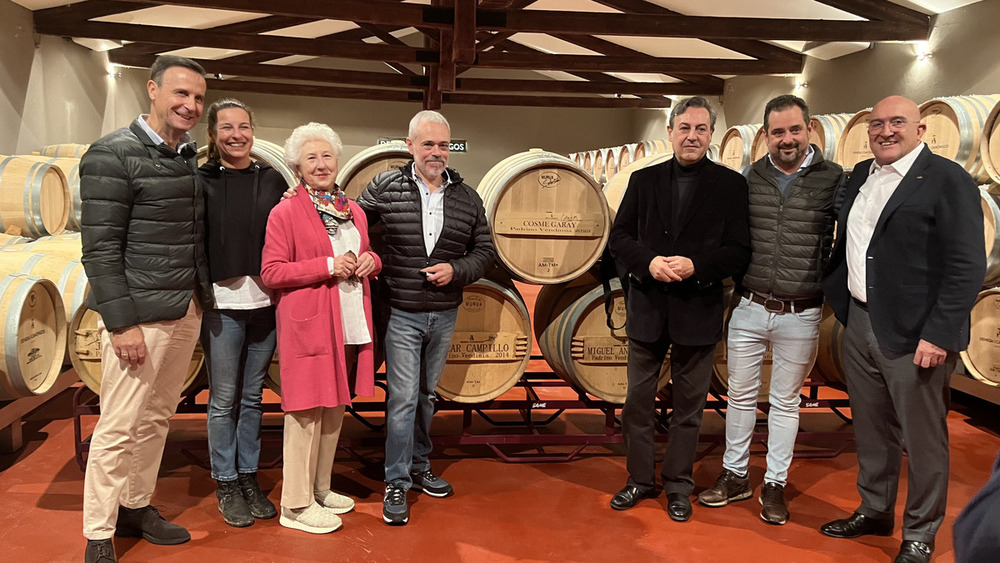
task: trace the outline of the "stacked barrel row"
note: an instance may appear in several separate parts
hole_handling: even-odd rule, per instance
[[[1000,182],[1000,95],[970,95],[936,98],[919,105],[921,120],[927,127],[923,139],[933,152],[959,163],[979,183]],[[872,154],[868,142],[867,125],[871,108],[852,113],[817,115],[811,118],[812,130],[810,141],[818,146],[825,159],[836,162],[849,171],[859,162],[871,158]],[[765,134],[760,124],[734,126],[726,131],[721,142],[721,163],[741,172],[745,167],[767,154]]]
[[[668,139],[654,139],[612,147],[572,153],[568,155],[573,162],[580,166],[600,184],[603,185],[610,181],[617,173],[627,167],[633,162],[648,156],[660,154],[673,154],[672,145]],[[711,159],[718,161],[720,157],[720,146],[711,144],[708,155]]]

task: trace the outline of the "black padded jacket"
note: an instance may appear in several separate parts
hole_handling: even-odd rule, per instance
[[[766,155],[751,165],[748,171],[750,225],[752,252],[750,263],[741,283],[742,287],[763,295],[783,299],[808,299],[822,296],[821,280],[823,271],[832,251],[833,229],[845,177],[843,170],[838,164],[825,160],[820,150],[813,144],[813,160],[794,181],[787,196],[783,197],[775,178],[775,168]]]
[[[465,184],[456,170],[447,169],[447,183],[444,187],[444,226],[439,239],[431,254],[427,254],[423,238],[421,196],[413,176],[415,164],[411,161],[398,169],[386,171],[376,176],[356,200],[365,212],[371,227],[381,222],[382,241],[379,253],[383,263],[380,279],[388,286],[390,306],[411,312],[441,311],[457,307],[462,301],[463,287],[477,280],[494,266],[494,250],[482,200],[472,188]],[[439,288],[427,281],[419,271],[427,266],[448,262],[454,270],[453,282]]]
[[[184,317],[193,295],[207,308],[212,306],[212,294],[204,248],[204,198],[194,156],[185,158],[165,144],[155,145],[136,120],[128,127],[117,130],[93,143],[82,159],[80,167],[82,210],[82,260],[91,288],[87,305],[100,313],[108,330],[130,327],[141,323],[174,320]]]

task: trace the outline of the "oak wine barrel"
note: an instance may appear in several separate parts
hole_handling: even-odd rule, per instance
[[[820,329],[817,357],[811,377],[837,389],[846,390],[846,383],[842,355],[842,344],[844,327],[835,317],[832,310],[828,304],[824,304]]]
[[[499,261],[515,278],[529,283],[544,284],[560,283],[575,278],[588,270],[600,257],[608,238],[610,227],[610,212],[601,188],[592,178],[566,158],[551,152],[536,150],[516,154],[496,164],[484,177],[477,189],[484,202],[493,240]]]
[[[513,285],[483,278],[465,287],[444,371],[436,389],[438,395],[458,402],[477,403],[494,399],[511,389],[521,378],[530,360],[531,344],[531,323],[524,300]]]
[[[968,348],[959,354],[969,374],[976,379],[993,386],[1000,386],[1000,288],[992,288],[980,292],[970,314],[970,342]]]
[[[923,139],[932,152],[954,161],[960,165],[979,183],[989,182],[989,175],[980,156],[981,138],[985,124],[990,113],[1000,99],[1000,95],[970,95],[962,96],[935,98],[920,105],[921,122],[927,126]]]
[[[614,178],[605,185],[604,190],[605,197],[611,214],[612,224],[618,211],[632,173],[643,168],[661,163],[671,159],[673,155],[670,153],[662,153],[644,157],[633,162],[625,168]]]
[[[824,114],[811,116],[810,123],[812,128],[809,138],[809,142],[818,146],[825,160],[832,162],[836,160],[836,150],[838,141],[842,135],[845,128],[852,115],[848,113],[840,113],[838,114]]]
[[[91,145],[87,144],[64,143],[62,144],[47,145],[39,149],[39,155],[43,156],[63,158],[81,158]]]
[[[84,306],[78,309],[69,325],[70,357],[71,362],[81,380],[93,392],[100,395],[102,376],[102,364],[101,343],[98,328],[98,322],[100,314]],[[184,379],[182,395],[196,388],[202,384],[201,369],[204,362],[204,354],[200,344],[197,344],[189,364],[189,368]]]
[[[751,164],[752,148],[753,139],[762,124],[751,124],[749,125],[737,125],[729,128],[724,134],[720,144],[720,163],[740,172],[745,166]]]
[[[338,175],[338,183],[349,199],[356,199],[376,175],[388,170],[398,169],[412,159],[405,142],[399,141],[393,141],[388,143],[380,144],[362,150],[341,166]]]
[[[555,374],[574,385],[578,389],[610,403],[624,404],[628,386],[627,368],[629,348],[625,330],[626,312],[625,302],[618,280],[611,280],[613,303],[612,321],[615,331],[608,327],[604,303],[604,291],[598,278],[588,275],[566,284],[543,287],[539,292],[535,307],[535,329],[540,350]],[[662,389],[670,379],[669,356],[663,364],[657,388]]]
[[[987,173],[994,182],[1000,183],[1000,101],[994,106],[986,120],[981,137],[979,150],[983,165]]]
[[[70,197],[66,177],[58,167],[31,159],[17,156],[0,156],[0,231],[4,231],[13,225],[21,230],[21,235],[33,238],[62,232],[67,224],[70,205],[69,201]]]
[[[993,286],[1000,283],[1000,234],[997,227],[1000,223],[1000,196],[990,190],[999,190],[1000,186],[980,186],[981,204],[984,216],[984,233],[986,256],[986,274],[983,282],[983,286]]]
[[[873,157],[869,144],[867,125],[871,111],[871,107],[858,112],[851,117],[845,125],[837,145],[834,160],[843,167],[849,173],[857,163]]]
[[[21,274],[14,274],[0,279],[0,314],[4,320],[0,325],[0,340],[3,344],[0,354],[0,401],[45,394],[55,383],[60,373],[66,348],[66,321],[59,293],[51,281]]]
[[[69,207],[67,221],[65,228],[72,231],[79,231],[81,227],[81,211],[82,203],[80,193],[80,158],[35,156],[22,156],[22,157],[58,167],[63,173],[66,178],[69,195],[68,203]]]

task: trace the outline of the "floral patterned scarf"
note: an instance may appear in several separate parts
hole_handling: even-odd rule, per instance
[[[326,192],[314,189],[302,182],[301,186],[305,188],[327,231],[331,236],[336,234],[341,224],[353,218],[345,192],[335,185],[335,192]]]

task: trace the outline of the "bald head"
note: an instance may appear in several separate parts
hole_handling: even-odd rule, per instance
[[[926,126],[920,122],[920,112],[916,103],[909,99],[901,96],[889,96],[878,102],[873,108],[869,118],[869,143],[877,164],[884,166],[895,162],[920,146]]]

